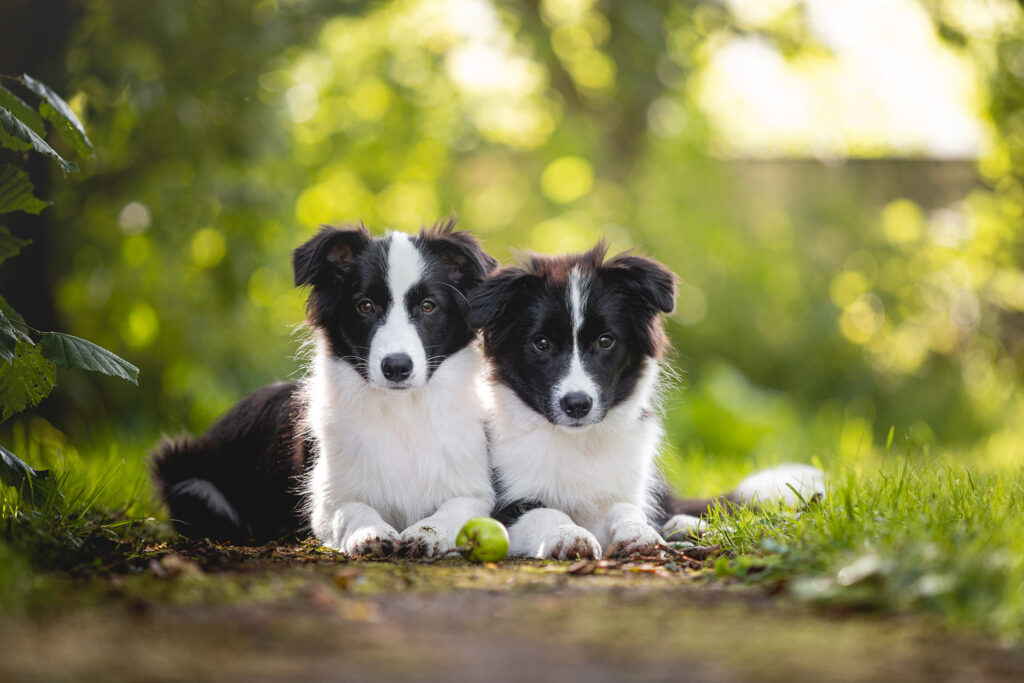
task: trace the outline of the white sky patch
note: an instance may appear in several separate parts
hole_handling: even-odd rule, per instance
[[[728,38],[713,48],[696,84],[697,99],[716,129],[719,152],[727,156],[807,156],[830,157],[906,155],[945,158],[975,158],[985,150],[986,129],[979,115],[983,100],[972,64],[941,43],[927,14],[915,0],[804,0],[808,23],[813,35],[830,49],[833,55],[805,56],[787,62],[767,40],[754,36]],[[741,22],[771,21],[770,9],[783,10],[788,3],[780,1],[754,11],[755,0],[728,0]]]

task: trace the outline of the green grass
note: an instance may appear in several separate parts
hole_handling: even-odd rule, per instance
[[[803,510],[739,511],[732,517],[718,510],[711,538],[735,555],[717,560],[716,577],[781,587],[793,597],[822,605],[895,611],[919,610],[941,614],[952,624],[980,630],[1017,643],[1024,638],[1024,470],[983,472],[945,457],[921,464],[887,464],[867,473],[837,467],[831,472],[830,491],[824,500],[809,503]]]
[[[67,445],[59,433],[37,420],[29,433],[23,426],[13,429],[9,449],[36,469],[49,469],[55,485],[47,487],[41,495],[25,496],[11,487],[0,486],[0,611],[17,609],[24,606],[44,586],[46,577],[55,573],[84,573],[103,570],[119,558],[134,553],[146,538],[163,531],[149,522],[157,510],[146,480],[144,455],[140,453],[123,453],[116,443],[94,452],[81,453]]]
[[[740,510],[729,516],[718,510],[708,541],[721,543],[728,553],[717,561],[711,581],[738,582],[779,590],[796,599],[831,607],[936,613],[956,625],[1000,636],[1010,642],[1024,641],[1024,470],[965,456],[896,455],[867,449],[862,455],[845,460],[825,458],[815,461],[830,473],[829,494],[799,510]],[[52,468],[62,494],[50,496],[38,506],[27,505],[11,488],[0,489],[0,608],[16,609],[44,589],[47,576],[106,571],[118,556],[129,557],[147,540],[160,539],[167,529],[153,519],[161,514],[146,480],[144,452],[123,450],[115,445],[81,454],[66,445],[58,435],[36,424],[31,433],[16,431],[10,448],[34,466]],[[668,478],[683,494],[703,495],[727,490],[749,472],[784,458],[716,458],[698,451],[667,457]]]

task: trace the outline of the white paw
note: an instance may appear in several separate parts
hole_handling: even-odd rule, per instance
[[[657,554],[665,544],[661,536],[655,529],[645,523],[630,521],[624,521],[614,526],[611,530],[611,541],[609,546],[606,550],[606,556],[626,556],[636,553],[647,555]]]
[[[587,530],[574,524],[566,524],[558,527],[546,535],[540,547],[537,559],[555,559],[559,560],[582,559],[595,559],[601,557],[601,548],[595,536]]]
[[[427,525],[422,525],[409,528],[401,533],[401,555],[412,558],[433,558],[442,556],[454,549],[454,545],[449,537],[451,534],[445,533],[441,528]]]
[[[708,530],[707,521],[695,516],[682,514],[678,514],[669,519],[662,527],[661,533],[664,538],[669,541],[681,541],[700,537]]]
[[[355,530],[344,539],[340,549],[347,555],[365,557],[390,557],[401,547],[401,539],[397,531],[386,524],[380,526],[366,526]]]

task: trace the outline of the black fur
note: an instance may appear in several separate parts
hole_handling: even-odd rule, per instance
[[[644,357],[660,357],[668,345],[658,315],[673,310],[675,295],[675,276],[658,263],[642,257],[621,255],[604,263],[605,247],[601,243],[588,253],[558,257],[532,256],[523,267],[501,269],[476,289],[471,300],[470,324],[483,330],[484,348],[495,374],[494,379],[513,389],[522,401],[557,425],[562,409],[552,398],[552,388],[568,369],[573,345],[570,307],[567,298],[570,273],[578,268],[590,285],[579,340],[582,363],[600,391],[600,404],[605,412],[630,396],[638,380]],[[597,340],[608,334],[615,342],[608,348],[599,347]],[[538,349],[537,340],[544,337],[548,348]]]
[[[277,384],[256,391],[231,409],[203,437],[164,441],[151,458],[152,476],[178,531],[187,536],[237,542],[261,542],[300,533],[305,526],[297,484],[309,466],[316,445],[304,435],[305,409],[300,384]],[[388,237],[374,239],[362,225],[344,229],[325,227],[293,252],[294,285],[312,287],[307,303],[307,324],[319,332],[333,354],[353,365],[365,377],[369,340],[391,303],[386,282]],[[413,240],[426,264],[425,276],[400,305],[408,306],[430,359],[428,375],[448,356],[472,342],[475,331],[468,325],[468,295],[497,265],[470,234],[454,231],[454,218],[421,231]],[[195,478],[213,485],[237,513],[239,524],[219,513],[182,483]],[[373,315],[359,314],[357,304],[368,297],[376,305]],[[428,297],[438,304],[429,315],[421,313],[420,305]],[[389,425],[367,425],[367,429],[386,429]]]
[[[305,471],[311,452],[311,444],[303,438],[299,426],[303,410],[296,383],[281,383],[259,389],[237,404],[217,421],[203,437],[164,441],[152,458],[152,473],[176,528],[182,534],[195,538],[203,537],[240,542],[251,540],[263,542],[297,533],[303,527],[296,490],[297,478]],[[235,524],[226,516],[215,514],[203,500],[192,494],[176,491],[176,486],[189,479],[199,479],[213,484],[235,509],[242,524]]]
[[[362,226],[353,229],[323,228],[310,242],[296,250],[293,260],[297,284],[313,284],[307,306],[310,325],[325,331],[333,355],[348,360],[366,379],[370,339],[393,305],[385,276],[389,238],[373,239]],[[476,287],[498,264],[481,249],[476,239],[468,233],[454,231],[454,219],[421,231],[414,241],[426,261],[426,277],[407,293],[406,300],[399,303],[406,307],[418,329],[431,362],[428,366],[428,377],[446,357],[463,348],[474,338],[474,331],[467,322],[468,304],[466,293]],[[420,312],[420,304],[425,298],[437,302],[437,308],[429,314]],[[373,310],[370,314],[361,313],[357,307],[364,300],[372,302]]]

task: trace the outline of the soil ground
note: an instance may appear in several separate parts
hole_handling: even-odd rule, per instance
[[[0,680],[275,680],[300,677],[307,680],[562,680],[617,681],[629,679],[723,681],[931,681],[1024,680],[1024,652],[949,630],[929,618],[815,610],[758,589],[703,580],[700,560],[610,563],[547,563],[519,561],[477,567],[455,557],[437,563],[348,561],[305,545],[244,548],[193,544],[150,549],[136,560],[104,574],[58,579],[47,589],[48,602],[19,614],[0,615]]]

